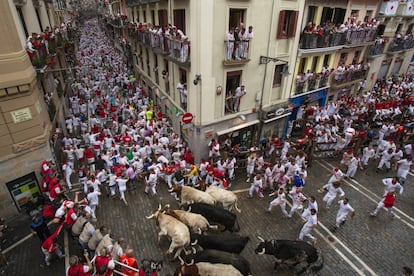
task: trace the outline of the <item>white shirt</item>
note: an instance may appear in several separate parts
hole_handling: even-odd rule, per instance
[[[345,205],[343,200],[339,200],[341,201],[338,201],[339,207],[338,214],[345,215],[349,215],[347,214],[351,213],[355,211],[354,208],[348,203],[346,204]]]

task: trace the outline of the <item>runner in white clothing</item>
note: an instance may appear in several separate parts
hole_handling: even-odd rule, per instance
[[[300,232],[298,239],[302,241],[305,236],[309,237],[314,245],[316,243],[316,239],[312,234],[312,230],[317,227],[318,223],[317,214],[316,215],[317,211],[315,209],[311,209],[310,211],[310,215],[308,217],[306,222],[303,226]]]
[[[319,193],[323,193],[324,190],[327,191],[327,192],[323,198],[323,201],[326,202],[326,209],[329,209],[334,199],[338,196],[338,192],[340,197],[346,196],[345,195],[344,191],[340,187],[340,182],[335,182],[333,183],[329,183],[325,185],[320,189],[318,191]]]
[[[344,198],[343,200],[338,201],[339,209],[336,218],[336,223],[334,229],[333,227],[333,231],[336,231],[339,227],[344,225],[348,216],[349,215],[351,219],[353,218],[355,214],[355,210],[354,209],[349,203],[349,202],[348,198]]]
[[[261,174],[257,174],[254,178],[252,183],[249,189],[249,197],[252,198],[254,192],[261,198],[265,197],[264,196],[262,192],[263,186],[263,181],[260,175]]]
[[[409,157],[400,160],[396,162],[397,176],[401,184],[404,185],[407,178],[407,176],[413,163],[412,158],[411,156],[407,156]]]
[[[270,202],[268,209],[268,212],[271,212],[272,208],[276,206],[280,206],[281,209],[283,214],[285,217],[289,217],[289,215],[287,211],[286,210],[286,196],[285,192],[283,188],[278,188],[280,189],[276,192],[270,194],[269,196],[273,196],[273,195],[277,194],[277,198],[276,198]]]
[[[314,196],[310,196],[308,199],[308,205],[306,209],[303,212],[301,216],[303,217],[301,218],[307,219],[308,217],[311,213],[311,209],[316,209],[314,210],[318,211],[318,204],[315,197]]]
[[[382,181],[385,187],[384,188],[384,196],[390,191],[396,192],[395,191],[397,190],[395,189],[399,189],[400,196],[402,194],[404,189],[402,185],[398,182],[397,178],[383,178]]]

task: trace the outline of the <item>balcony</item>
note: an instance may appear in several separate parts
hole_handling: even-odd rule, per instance
[[[323,48],[336,47],[340,48],[346,45],[350,46],[363,43],[372,42],[376,37],[376,30],[372,29],[363,29],[361,30],[348,30],[347,32],[343,32],[325,33],[322,35],[315,33],[302,33],[300,41],[300,49],[314,49]]]
[[[388,52],[391,53],[399,52],[404,50],[411,49],[414,47],[414,41],[412,37],[408,37],[406,38],[395,38],[391,41],[389,46],[388,48]]]
[[[305,78],[302,76],[298,76],[296,83],[295,90],[295,95],[301,94],[310,91],[316,90],[316,89],[328,86],[329,78],[329,74],[327,71],[324,75],[324,73],[319,73],[314,75],[307,78]]]
[[[224,41],[225,43],[226,59],[223,61],[223,65],[231,66],[238,65],[242,65],[247,63],[251,60],[249,58],[250,40],[244,40],[242,41]]]
[[[183,40],[167,36],[163,34],[154,33],[148,30],[138,30],[135,28],[129,28],[129,35],[131,39],[143,45],[143,46],[151,48],[156,53],[164,55],[169,59],[174,62],[176,62],[184,66],[190,66],[190,49],[191,43],[187,39]]]
[[[367,73],[369,68],[367,67],[361,66],[364,68],[358,69],[346,69],[345,71],[339,72],[335,72],[332,77],[331,80],[331,85],[334,87],[339,87],[349,85],[357,81],[363,80],[367,77]]]
[[[367,56],[371,57],[379,55],[382,55],[384,53],[385,45],[387,44],[383,43],[379,44],[375,43],[377,44],[371,45],[367,48]]]

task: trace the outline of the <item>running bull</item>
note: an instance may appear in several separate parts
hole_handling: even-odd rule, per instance
[[[323,266],[323,257],[321,251],[304,241],[282,240],[272,240],[268,241],[258,236],[260,242],[254,252],[259,255],[267,254],[272,255],[276,258],[275,267],[274,267],[276,271],[280,265],[284,265],[293,270],[295,274],[300,274],[306,272],[319,271]]]
[[[243,276],[235,267],[229,264],[202,262],[194,263],[194,259],[188,264],[183,261],[179,256],[181,262],[180,266],[175,270],[174,276],[221,276],[225,275],[238,276]]]
[[[205,262],[216,264],[227,264],[231,265],[235,268],[244,276],[252,275],[251,273],[249,262],[242,256],[238,254],[231,253],[217,250],[207,249],[209,250],[205,250],[198,252],[191,256],[187,256],[185,257],[187,261],[190,260],[196,263]],[[224,275],[226,274],[221,274]]]
[[[240,236],[231,234],[227,235],[202,235],[194,233],[190,233],[192,244],[196,244],[200,246],[204,249],[213,249],[239,254],[244,248],[249,240],[249,237],[245,236]]]
[[[238,224],[236,215],[231,212],[219,207],[213,205],[202,203],[196,203],[189,205],[189,211],[195,213],[199,214],[203,216],[211,223],[220,224],[224,226],[224,231],[228,230],[231,232],[237,232],[241,229]]]

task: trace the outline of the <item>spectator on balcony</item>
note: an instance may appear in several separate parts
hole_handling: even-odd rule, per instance
[[[248,29],[247,33],[243,27],[242,31],[243,35],[242,34],[241,51],[240,58],[243,59],[247,59],[248,53],[249,52],[250,40],[253,39],[254,35],[253,30],[253,26],[249,26]]]
[[[226,36],[227,46],[227,60],[232,60],[234,47],[235,40],[234,33],[234,28],[230,28],[230,29]]]
[[[234,49],[233,53],[234,57],[236,60],[240,60],[241,45],[241,41],[242,35],[240,30],[237,26],[234,31]]]

